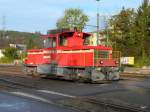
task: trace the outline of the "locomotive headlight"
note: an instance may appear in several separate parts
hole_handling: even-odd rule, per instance
[[[117,64],[119,64],[119,62],[117,61],[114,62]]]
[[[100,61],[100,64],[103,64],[103,61]]]
[[[78,34],[79,38],[81,35],[79,32]]]

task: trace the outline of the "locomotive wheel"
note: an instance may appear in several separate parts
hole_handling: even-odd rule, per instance
[[[28,67],[24,66],[23,70],[23,74],[26,74],[24,75],[35,77],[39,76],[39,73],[38,75],[36,67]]]
[[[22,68],[22,73],[25,75],[27,75],[27,68],[28,67],[24,66]]]
[[[77,75],[75,74],[70,74],[69,76],[69,80],[76,81],[77,79]]]
[[[91,80],[91,79],[90,75],[86,75],[88,74],[84,72],[82,73],[78,73],[77,76],[77,81],[82,83],[86,82],[90,82]]]
[[[102,72],[98,71],[94,71],[96,70],[92,71],[91,78],[92,83],[93,82],[97,82],[104,81],[105,80],[105,76]]]
[[[86,77],[76,76],[78,77],[77,80],[78,82],[82,83],[86,82],[90,82],[90,79]]]
[[[109,80],[115,80],[113,81],[118,80],[120,79],[120,72],[118,71],[111,71],[109,74]]]

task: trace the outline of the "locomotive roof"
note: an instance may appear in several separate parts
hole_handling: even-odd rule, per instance
[[[48,35],[43,35],[40,37],[45,38],[53,38],[57,36],[56,34],[46,34]]]
[[[73,36],[73,34],[75,33],[75,31],[70,31],[70,32],[63,32],[63,33],[60,33],[61,36]],[[83,33],[83,37],[88,37],[92,35],[90,33],[81,32],[81,33]],[[80,32],[79,32],[80,33]]]
[[[67,31],[65,32],[64,32],[56,34],[52,34],[42,35],[43,38],[54,38],[58,35],[63,36],[68,36],[66,37],[70,36],[68,37],[74,36],[72,35],[76,32],[74,31]],[[92,35],[89,33],[81,32],[83,33],[83,37],[88,37]]]

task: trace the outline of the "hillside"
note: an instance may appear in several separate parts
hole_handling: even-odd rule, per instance
[[[36,47],[41,47],[42,43],[40,36],[40,33],[33,33],[35,34],[26,32],[12,31],[5,31],[7,32],[0,31],[0,48],[8,47],[9,44],[25,44],[27,45],[32,42],[32,44]]]

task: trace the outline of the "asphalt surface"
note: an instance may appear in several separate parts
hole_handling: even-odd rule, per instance
[[[5,112],[21,112],[34,112],[41,112],[41,110],[44,112],[71,112],[75,111],[69,108],[63,107],[54,104],[63,100],[67,101],[68,99],[73,98],[75,101],[77,97],[94,97],[97,99],[103,99],[107,100],[111,102],[120,103],[136,106],[138,108],[145,110],[150,111],[150,80],[149,78],[143,79],[136,79],[123,80],[115,82],[104,84],[93,84],[85,83],[71,82],[62,80],[42,79],[28,79],[12,77],[7,76],[9,77],[4,76],[9,80],[12,80],[16,82],[20,82],[25,84],[29,86],[32,85],[36,86],[38,88],[30,88],[16,87],[7,89],[1,89],[0,98],[0,111]],[[0,86],[4,83],[0,82]]]
[[[51,104],[42,102],[27,98],[23,97],[19,97],[14,95],[11,95],[7,93],[1,92],[0,95],[0,112],[74,112],[76,111],[66,108],[62,107],[64,108]]]

